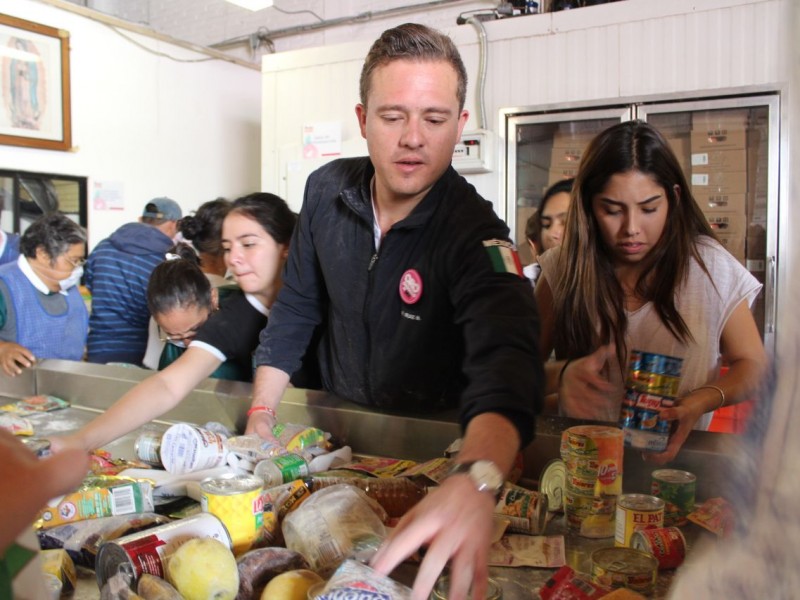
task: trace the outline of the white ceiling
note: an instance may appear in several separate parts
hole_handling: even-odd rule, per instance
[[[273,7],[253,12],[222,0],[67,0],[74,4],[128,21],[193,44],[213,47],[254,61],[262,54],[339,43],[361,39],[374,39],[386,28],[411,20],[425,23],[438,28],[452,28],[460,14],[471,11],[491,12],[504,2],[497,0],[276,0]]]

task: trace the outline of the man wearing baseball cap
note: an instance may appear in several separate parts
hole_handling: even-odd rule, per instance
[[[147,307],[146,293],[149,277],[155,266],[164,260],[166,251],[172,246],[182,212],[180,205],[169,197],[158,197],[147,202],[139,222],[125,224],[97,245],[90,254],[85,268],[85,282],[92,294],[92,302],[87,346],[89,361],[97,363],[119,362],[140,365],[146,348],[150,315]]]

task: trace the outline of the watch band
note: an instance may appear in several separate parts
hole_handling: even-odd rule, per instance
[[[478,460],[459,463],[454,463],[444,479],[446,479],[454,475],[464,474],[469,476],[479,491],[488,493],[492,495],[497,502],[500,498],[504,485],[504,479],[501,471],[492,461],[486,460]],[[486,470],[493,481],[481,477],[477,470]]]

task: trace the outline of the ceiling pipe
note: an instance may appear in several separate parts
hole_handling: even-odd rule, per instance
[[[400,7],[375,11],[367,11],[354,16],[346,16],[272,31],[267,30],[265,35],[259,30],[254,35],[262,36],[266,39],[271,40],[278,38],[310,32],[337,26],[369,21],[373,19],[413,12],[417,12],[421,9],[435,7],[462,2],[466,0],[432,0],[412,6]],[[250,43],[251,35],[245,35],[215,43],[208,47],[219,49],[245,43]]]

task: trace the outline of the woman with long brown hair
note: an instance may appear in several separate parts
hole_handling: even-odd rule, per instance
[[[566,416],[616,422],[620,413],[629,351],[636,350],[683,358],[677,405],[661,411],[661,419],[677,422],[665,452],[650,456],[655,463],[672,460],[692,428],[707,429],[714,409],[746,400],[755,389],[766,366],[766,356],[750,307],[762,285],[718,242],[693,196],[678,161],[661,134],[648,123],[633,121],[617,124],[598,135],[588,146],[576,177],[563,245],[539,258],[543,274],[535,290],[542,323],[542,356],[547,358],[554,347],[558,361],[548,369],[552,386],[558,390],[558,410]],[[719,375],[723,361],[729,368],[725,375]]]

